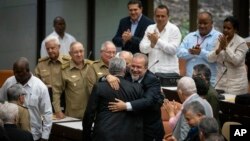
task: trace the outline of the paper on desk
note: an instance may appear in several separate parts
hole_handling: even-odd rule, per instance
[[[59,122],[72,121],[76,121],[81,120],[76,118],[70,117],[66,117],[68,116],[64,117],[66,118],[60,119],[53,118],[52,122],[55,123]]]
[[[230,94],[229,94],[223,93],[225,94],[221,94],[225,96],[225,100],[224,101],[235,103],[235,101],[236,95]]]
[[[160,87],[163,89],[171,90],[172,91],[176,91],[177,89],[177,87]]]
[[[82,130],[82,121],[72,121],[74,122],[69,122],[57,123],[55,124],[59,125],[71,128],[75,129]]]

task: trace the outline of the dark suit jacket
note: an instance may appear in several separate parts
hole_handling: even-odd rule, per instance
[[[94,121],[94,127],[92,140],[97,141],[143,141],[143,124],[141,115],[137,114],[134,112],[129,112],[125,111],[119,112],[111,112],[108,108],[108,103],[111,101],[115,101],[115,97],[124,101],[131,101],[142,97],[143,92],[140,84],[135,84],[128,81],[123,78],[120,78],[120,89],[117,91],[112,89],[108,83],[109,82],[98,82],[94,87],[91,95],[88,102],[87,108],[84,115],[83,122],[83,140],[87,141],[91,140],[90,135],[91,137],[91,126]]]
[[[4,128],[0,126],[0,141],[10,141],[10,140]]]
[[[17,128],[18,127],[14,124],[4,124],[4,126],[5,130],[9,137],[11,141],[33,141],[33,138],[31,133],[27,131],[25,131],[21,129]]]
[[[115,36],[112,40],[114,44],[118,47],[122,47],[122,50],[126,50],[132,52],[133,54],[139,52],[140,52],[139,47],[140,42],[142,39],[144,35],[146,29],[150,24],[154,24],[154,22],[146,16],[142,15],[142,16],[135,31],[134,36],[133,36],[131,41],[129,41],[124,45],[122,41],[122,36],[123,32],[128,30],[129,28],[131,31],[131,24],[130,17],[126,17],[120,20],[119,26],[117,32]]]
[[[144,76],[141,82],[140,83],[142,86],[144,91],[143,98],[135,100],[136,101],[131,101],[131,106],[132,104],[133,111],[142,111],[143,113],[144,139],[145,141],[145,135],[148,139],[148,137],[154,138],[157,140],[162,140],[164,135],[164,130],[162,121],[161,116],[161,112],[160,108],[163,102],[164,97],[163,96],[160,91],[160,81],[152,72],[148,71],[147,71]],[[130,79],[131,81],[131,78],[127,78]]]

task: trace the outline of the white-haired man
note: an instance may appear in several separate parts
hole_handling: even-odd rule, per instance
[[[210,105],[206,100],[201,98],[197,93],[197,91],[195,83],[193,79],[189,77],[182,77],[179,81],[177,87],[177,91],[181,101],[183,102],[182,107],[185,107],[185,105],[194,101],[197,101],[201,103],[205,110],[205,115],[211,117],[213,117],[213,113],[212,109]],[[187,134],[190,129],[190,128],[185,118],[183,113],[180,111],[181,112],[178,120],[174,129],[173,134],[175,138],[179,141],[183,141],[187,136]]]
[[[60,45],[58,37],[54,36],[50,36],[45,39],[45,46],[48,56],[40,58],[38,61],[38,63],[35,69],[35,75],[43,81],[50,90],[51,88],[52,95],[55,93],[55,87],[57,87],[61,84],[62,80],[61,75],[61,69],[63,65],[67,64],[70,60],[70,56],[66,55],[62,55],[59,51],[60,49]],[[60,100],[60,95],[58,98],[53,96],[51,97],[53,97],[53,107],[57,118],[62,119],[60,118],[64,118],[64,115],[61,109]]]

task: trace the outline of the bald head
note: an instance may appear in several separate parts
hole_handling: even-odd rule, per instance
[[[17,82],[21,83],[23,85],[27,83],[31,76],[29,65],[29,62],[27,58],[23,57],[19,58],[14,64],[13,67],[13,71]]]
[[[29,71],[29,62],[27,58],[23,57],[20,58],[15,62],[13,66],[13,70],[15,69],[22,68],[20,67],[27,69],[25,70]]]
[[[119,58],[121,58],[125,60],[126,62],[126,66],[129,67],[131,66],[131,63],[133,58],[133,54],[131,52],[127,51],[121,51],[119,54]]]

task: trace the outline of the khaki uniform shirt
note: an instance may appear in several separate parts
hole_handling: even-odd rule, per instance
[[[30,116],[27,108],[20,105],[18,105],[18,113],[17,126],[22,129],[26,131],[27,131],[31,132],[30,121]]]
[[[87,72],[89,68],[92,63],[92,61],[86,59],[83,63],[84,63],[83,68],[81,69],[77,68],[74,62],[72,61],[67,65],[63,67],[62,74],[63,83],[62,84],[57,91],[58,93],[55,95],[53,95],[53,99],[59,99],[59,97],[58,97],[63,90],[65,90],[66,108],[65,115],[72,117],[83,119],[82,118],[86,108],[89,96],[89,93],[87,87],[87,82],[86,80]]]
[[[101,59],[100,60],[94,61],[92,65],[89,69],[87,78],[88,80],[88,85],[89,93],[91,94],[93,86],[101,77],[109,74],[108,65],[107,67]]]
[[[70,56],[64,55],[59,55],[57,61],[53,62],[52,61],[49,57],[46,57],[39,59],[38,63],[35,69],[35,75],[41,79],[48,87],[48,88],[52,88],[52,93],[59,93],[54,91],[56,91],[55,87],[59,87],[62,83],[61,73],[62,67],[63,66],[68,63],[71,59]],[[60,102],[60,96],[59,99],[53,99],[53,101],[52,101],[55,112],[59,112],[61,111]]]

